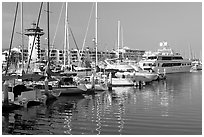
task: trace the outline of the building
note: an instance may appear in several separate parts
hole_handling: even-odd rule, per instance
[[[69,51],[70,55],[69,53],[70,62],[74,64],[77,64],[79,61],[81,55],[81,61],[88,60],[95,63],[96,59],[96,53],[94,48],[92,49],[88,47],[87,46],[83,52],[80,49],[79,53],[77,49],[72,49]],[[130,49],[127,47],[122,48],[124,49],[119,49],[119,55],[120,59],[122,56],[124,59],[133,60],[137,62],[142,59],[142,55],[146,52],[144,50],[140,50]],[[50,49],[50,60],[52,63],[59,64],[63,64],[64,62],[64,50],[54,48],[56,49]],[[118,51],[113,49],[113,50],[102,51],[98,51],[98,61],[103,61],[103,60],[108,58],[109,59],[116,58],[118,55]],[[44,49],[40,49],[40,51],[37,51],[40,53],[39,56],[38,60],[46,62],[48,57],[47,56],[48,51],[45,47]],[[25,63],[27,62],[29,57],[29,53],[28,49],[24,49],[24,59]],[[7,59],[8,54],[8,50],[2,53],[3,56],[4,54],[4,58]],[[68,64],[68,51],[66,51],[66,64]],[[19,51],[22,53],[22,50]]]
[[[35,62],[40,60],[41,53],[40,50],[41,50],[40,45],[40,38],[43,34],[44,35],[43,29],[42,29],[38,27],[36,29],[36,23],[32,23],[31,26],[31,28],[27,29],[25,29],[25,35],[29,37],[28,48],[28,54],[29,58],[28,59],[30,58],[31,52],[32,51],[31,61],[34,61]],[[34,39],[35,37],[35,41]]]

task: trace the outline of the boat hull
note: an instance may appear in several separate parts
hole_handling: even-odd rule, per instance
[[[176,66],[172,67],[154,67],[152,68],[155,72],[160,73],[164,73],[168,74],[173,73],[188,72],[190,72],[191,68],[191,66]]]
[[[108,90],[108,87],[104,84],[96,84],[94,85],[94,89],[92,89],[92,85],[90,84],[85,84],[88,90],[100,91],[104,91]]]
[[[195,70],[202,70],[202,66],[200,65],[195,66],[197,65],[191,67],[193,68],[190,69]]]
[[[59,87],[54,88],[56,87],[52,88],[56,91],[60,91],[62,93],[59,95],[64,95],[77,94],[81,94],[86,93],[87,89],[85,85],[80,85],[76,86],[72,85],[69,86],[70,85],[66,86],[62,87],[63,86]]]
[[[143,81],[144,82],[150,82],[157,79],[158,78],[158,74],[154,73],[144,72],[122,72],[124,73],[117,72],[116,74],[116,78],[117,77],[121,78],[122,77],[131,79],[133,82]]]
[[[112,85],[113,87],[124,86],[134,86],[134,84],[132,80],[124,78],[112,78]]]

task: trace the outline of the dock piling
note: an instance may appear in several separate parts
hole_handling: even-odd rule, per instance
[[[139,86],[138,84],[140,90],[142,87],[142,81],[139,81]]]
[[[4,103],[3,101],[4,105],[8,105],[9,103],[8,95],[9,89],[9,85],[7,81],[5,81],[3,85],[4,89]]]
[[[109,91],[112,91],[112,73],[110,71],[109,75],[109,79],[108,88]]]
[[[166,69],[164,67],[163,76],[162,80],[166,79]]]
[[[95,89],[95,83],[94,74],[92,73],[91,77],[91,81],[92,89]]]
[[[50,94],[48,92],[49,89],[48,84],[48,80],[47,75],[44,82],[45,82],[45,95],[46,95]]]

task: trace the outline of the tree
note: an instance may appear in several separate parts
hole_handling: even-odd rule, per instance
[[[13,64],[16,68],[18,64],[22,59],[22,57],[21,53],[14,50],[12,50],[10,56],[9,60],[9,64]]]

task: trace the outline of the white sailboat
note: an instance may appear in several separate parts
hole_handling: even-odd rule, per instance
[[[123,60],[123,52],[122,55],[122,59],[118,59],[120,58],[120,47],[119,49],[120,43],[120,21],[118,21],[118,47],[117,52],[118,58],[116,59],[108,59],[104,61],[108,64],[107,65],[106,69],[113,69],[117,71],[115,74],[115,75],[117,78],[113,78],[112,80],[114,86],[114,84],[118,86],[121,85],[125,85],[130,86],[134,84],[136,82],[140,82],[138,81],[145,82],[150,82],[157,79],[158,78],[158,74],[156,73],[152,73],[144,71],[141,69],[135,64],[136,65],[131,65],[124,61]],[[123,46],[123,33],[122,35],[122,48]],[[120,79],[118,81],[117,77],[118,78]]]
[[[63,76],[56,77],[59,78],[59,82],[56,86],[52,87],[56,90],[60,90],[61,91],[61,95],[78,94],[82,94],[86,92],[87,91],[87,87],[86,89],[85,85],[79,83],[75,80],[77,73],[75,73],[68,71],[65,69],[67,65],[66,64],[66,50],[68,46],[68,53],[69,51],[69,36],[68,15],[68,2],[66,2],[65,7],[65,31],[64,48],[64,63],[63,65],[64,73],[62,74]],[[70,67],[70,63],[69,54],[68,57],[68,67]]]
[[[194,71],[202,70],[202,64],[201,60],[197,59],[197,60],[192,61],[192,65],[191,72]]]
[[[85,84],[88,90],[99,91],[103,91],[108,90],[107,83],[104,83],[106,82],[102,80],[102,78],[97,76],[96,71],[98,64],[98,57],[97,53],[99,52],[97,50],[98,46],[97,48],[98,44],[98,6],[96,1],[95,6],[95,36],[94,40],[96,56],[95,69],[92,75],[89,77],[88,81],[89,82]]]
[[[46,99],[55,98],[58,96],[59,96],[60,92],[58,90],[57,92],[47,88],[47,90],[45,89],[45,85],[43,84],[44,87],[42,88],[36,88],[33,82],[28,82],[30,83],[29,86],[25,83],[17,85],[14,85],[14,87],[12,87],[12,92],[9,92],[8,94],[8,98],[11,104],[12,103],[21,106],[28,107],[28,105],[34,105],[42,103],[44,103],[48,100]],[[30,74],[23,74],[22,76],[14,77],[14,81],[16,79],[22,79],[22,80],[30,78],[37,78],[38,76],[39,80],[41,76],[40,75]],[[42,2],[41,4],[41,10],[42,8]],[[23,8],[23,4],[22,3],[21,7],[22,5],[22,9]],[[5,87],[4,90],[7,90]],[[48,5],[48,9],[49,11],[49,7]],[[17,4],[18,6],[18,3]]]

